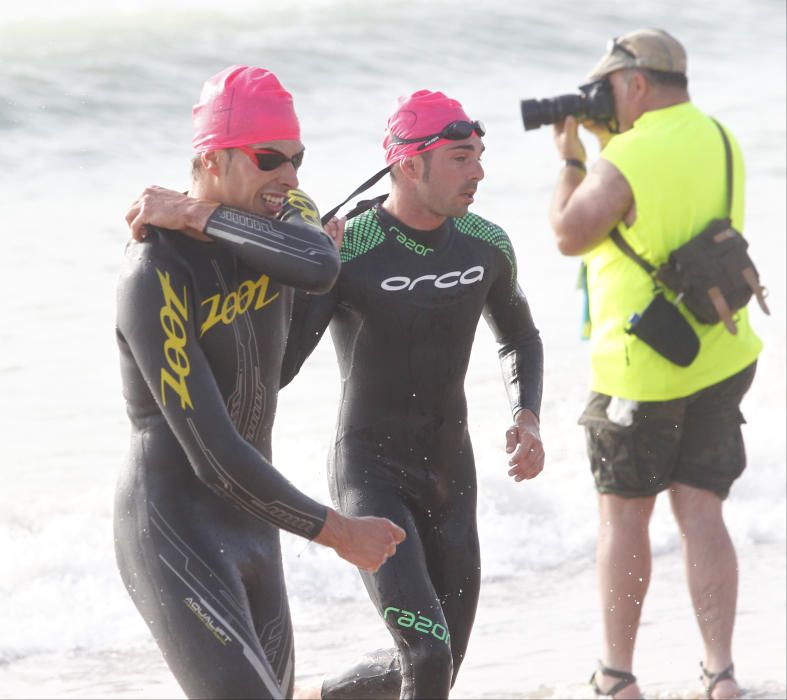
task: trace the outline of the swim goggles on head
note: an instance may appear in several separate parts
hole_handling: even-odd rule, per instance
[[[421,137],[409,138],[403,138],[391,133],[391,145],[424,142],[416,149],[419,151],[426,149],[440,139],[457,140],[463,140],[468,138],[475,132],[478,136],[483,137],[486,132],[485,126],[482,122],[477,120],[472,122],[460,120],[449,123],[439,133]]]
[[[421,137],[409,138],[402,138],[392,133],[390,147],[397,144],[406,144],[423,142],[416,150],[421,151],[433,144],[440,139],[444,139],[457,141],[467,139],[475,132],[478,136],[483,137],[486,132],[484,124],[478,120],[471,122],[462,120],[458,120],[450,123],[438,133]],[[336,214],[341,207],[354,197],[367,190],[379,181],[386,173],[390,172],[392,165],[388,165],[370,178],[353,191],[347,198],[324,215],[321,220],[324,225]],[[362,202],[349,213],[349,217],[355,216],[376,202],[384,200],[387,194],[379,198]]]

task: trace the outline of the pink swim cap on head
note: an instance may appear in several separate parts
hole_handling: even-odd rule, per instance
[[[392,165],[405,157],[421,154],[442,146],[449,142],[445,139],[439,139],[425,148],[418,150],[423,143],[398,144],[392,139],[392,135],[408,139],[428,136],[440,133],[445,126],[455,121],[471,121],[458,101],[449,98],[441,92],[434,92],[427,90],[419,90],[411,95],[398,97],[396,110],[387,122],[383,144],[386,151],[386,164]]]
[[[197,153],[276,140],[300,140],[300,129],[291,94],[284,88],[273,73],[265,69],[239,65],[234,65],[221,71],[207,80],[203,86],[199,102],[192,107],[193,137],[192,144]]]

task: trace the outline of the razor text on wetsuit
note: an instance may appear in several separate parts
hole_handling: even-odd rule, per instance
[[[393,233],[396,233],[396,240],[408,250],[415,252],[416,254],[424,256],[431,252],[435,252],[433,248],[428,248],[409,237],[395,226],[391,226],[389,230]]]
[[[391,606],[385,609],[382,619],[386,620],[389,612],[400,614],[396,619],[396,624],[405,628],[412,628],[426,635],[430,634],[437,639],[448,644],[450,643],[450,635],[445,627],[439,623],[435,623],[424,616],[416,614],[407,610]]]

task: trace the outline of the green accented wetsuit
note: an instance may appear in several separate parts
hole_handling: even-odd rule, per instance
[[[323,684],[324,698],[446,697],[465,654],[477,604],[480,576],[476,513],[476,472],[468,428],[464,381],[478,321],[483,314],[500,344],[499,353],[512,410],[527,408],[539,415],[542,387],[542,345],[527,302],[517,283],[515,256],[509,239],[503,230],[474,214],[448,220],[435,231],[418,231],[407,228],[378,206],[349,222],[341,252],[342,270],[337,284],[325,295],[298,294],[283,369],[282,386],[292,379],[329,324],[343,380],[337,434],[330,460],[330,483],[334,504],[345,514],[386,516],[408,531],[396,554],[376,574],[362,573],[367,590],[394,639],[396,649],[376,651],[353,668]]]

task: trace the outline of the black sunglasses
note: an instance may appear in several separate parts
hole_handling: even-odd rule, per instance
[[[417,149],[419,151],[423,150],[441,139],[456,140],[463,140],[468,138],[475,132],[479,137],[483,137],[486,132],[484,124],[478,120],[471,122],[459,120],[450,123],[442,129],[439,133],[417,138],[404,138],[400,137],[395,134],[390,135],[394,144],[405,144],[423,142]]]
[[[627,55],[632,58],[637,59],[638,57],[632,50],[628,48],[618,41],[618,36],[609,40],[607,48],[608,53],[611,54],[615,52],[615,51],[619,51]]]
[[[238,146],[236,148],[248,156],[257,166],[259,170],[268,172],[276,169],[288,162],[292,164],[296,172],[302,164],[305,151],[301,151],[290,157],[288,157],[280,152],[272,149],[255,149],[249,146]]]

